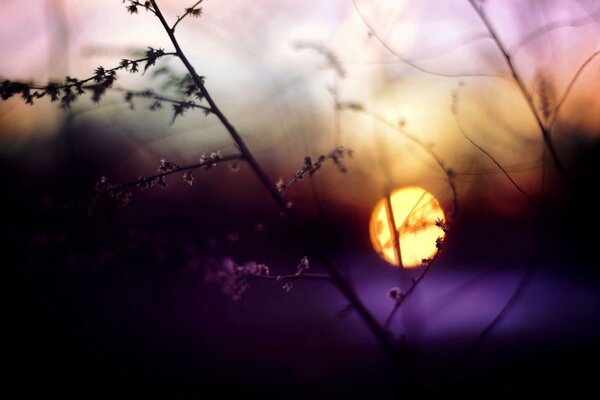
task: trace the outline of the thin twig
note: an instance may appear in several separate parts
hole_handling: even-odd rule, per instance
[[[188,107],[199,109],[203,110],[207,115],[212,112],[211,108],[198,104],[192,101],[184,100],[179,100],[168,97],[163,95],[157,94],[151,90],[135,91],[130,90],[123,88],[118,87],[113,89],[131,95],[135,97],[139,97],[175,104],[184,105]]]
[[[129,68],[130,64],[135,63],[142,63],[154,58],[154,60],[166,56],[177,56],[177,54],[173,52],[165,52],[161,54],[154,54],[150,57],[146,57],[133,60],[127,60],[128,64],[121,64],[118,66],[105,70],[104,73],[107,74]],[[96,75],[91,77],[83,79],[77,79],[75,83],[56,84],[52,83],[54,89],[65,89],[74,88],[79,86],[83,88],[91,88],[100,85],[101,83],[89,85],[83,85],[86,83],[93,81],[97,79]],[[43,90],[48,88],[48,85],[44,86],[44,85],[30,83],[16,82],[11,83],[16,83],[33,90]]]
[[[383,324],[384,328],[389,330],[392,321],[394,317],[409,296],[415,289],[417,285],[421,282],[431,267],[433,263],[432,261],[426,265],[424,269],[417,279],[414,280],[409,288],[400,298],[395,304],[393,308]]]
[[[455,182],[455,174],[454,170],[446,166],[445,162],[441,158],[431,147],[421,141],[417,136],[403,128],[393,124],[380,117],[363,110],[350,110],[353,111],[357,111],[379,123],[386,126],[391,129],[396,131],[417,145],[429,154],[429,155],[443,171],[448,185],[451,190],[452,196],[452,209],[450,215],[449,221],[453,221],[454,217],[458,214],[458,193]]]
[[[332,281],[332,277],[326,274],[308,273],[303,273],[301,274],[277,275],[278,276],[268,275],[258,275],[250,277],[253,279],[260,279],[282,281],[290,281],[306,279],[309,280],[321,280]]]
[[[600,49],[591,54],[579,68],[567,86],[558,103],[552,115],[548,124],[548,129],[551,131],[557,119],[562,106],[565,101],[570,93],[576,82],[586,67],[592,62],[594,58],[600,54]]]
[[[507,172],[512,173],[527,172],[537,170],[545,167],[537,162],[536,164],[528,166],[527,165],[517,164],[513,167],[504,167]],[[481,170],[465,172],[455,172],[456,176],[474,176],[491,175],[502,174],[502,171],[500,171],[496,168],[485,170]]]
[[[129,0],[130,5],[134,5],[142,7],[156,15],[156,14],[155,10],[151,7],[148,7],[146,3],[142,3],[138,1],[134,0]]]
[[[428,260],[426,263],[426,267],[418,279],[415,280],[411,279],[411,285],[407,291],[400,296],[384,323],[384,327],[389,330],[392,320],[406,298],[408,296],[413,292],[414,288],[424,276],[433,263],[439,256],[440,252],[438,251],[433,258]],[[398,246],[398,250],[400,247],[400,232],[407,223],[411,214],[425,206],[427,203],[417,209],[417,207],[421,202],[428,192],[424,191],[411,209],[400,227],[396,230],[396,234]],[[447,225],[445,225],[444,232],[447,232]]]
[[[205,168],[208,164],[205,162],[198,163],[182,166],[177,166],[176,168],[149,176],[142,178],[147,181],[153,180],[165,177],[174,174],[181,172],[190,171],[192,172],[200,168]],[[140,179],[125,183],[110,187],[109,191],[118,191],[132,187],[134,187],[140,184]],[[217,159],[210,161],[216,164],[224,162],[239,160],[243,160],[243,157],[240,155],[227,155]]]
[[[415,63],[411,60],[402,56],[383,40],[371,25],[366,19],[360,10],[356,1],[357,0],[352,0],[355,9],[358,15],[369,31],[376,40],[390,53],[407,65],[421,72],[431,75],[449,78],[472,77],[499,77],[499,74],[485,73],[448,73],[433,71],[431,71]]]
[[[176,21],[170,29],[174,32],[177,25],[185,18],[191,13],[192,13],[194,9],[204,1],[205,0],[199,0],[191,7],[187,8],[185,13],[180,17],[178,17]]]
[[[500,170],[516,189],[525,197],[535,206],[540,209],[543,208],[537,200],[536,200],[528,193],[517,183],[503,166],[498,162],[494,156],[493,156],[481,146],[476,143],[471,137],[469,137],[462,127],[459,118],[459,114],[457,113],[454,118],[456,125],[460,133],[476,148],[492,161]]]
[[[600,9],[597,10],[581,18],[558,21],[552,22],[541,27],[535,30],[518,41],[509,48],[508,52],[514,55],[520,50],[539,37],[554,30],[555,30],[567,27],[580,27],[600,20]]]
[[[447,219],[443,226],[443,230],[447,233],[450,227],[456,218],[458,211],[458,194],[455,181],[455,174],[453,170],[447,166],[441,158],[432,148],[421,141],[418,137],[401,127],[391,124],[386,120],[363,110],[350,109],[350,110],[359,112],[371,118],[375,121],[388,127],[398,132],[419,146],[431,156],[442,170],[452,194],[452,208]],[[387,330],[389,330],[389,326],[395,315],[406,299],[414,290],[416,285],[421,281],[429,270],[432,264],[439,258],[441,251],[439,250],[432,259],[427,260],[425,268],[419,277],[415,280],[413,280],[411,285],[407,291],[401,297],[397,302],[386,319],[383,326]],[[419,201],[410,212],[413,212],[414,208],[418,205]]]

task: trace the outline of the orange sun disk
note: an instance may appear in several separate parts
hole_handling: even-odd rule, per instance
[[[373,211],[370,222],[370,236],[374,249],[390,264],[409,268],[422,265],[422,260],[434,256],[438,250],[436,244],[438,238],[444,239],[445,232],[436,225],[436,221],[444,221],[444,213],[437,199],[423,188],[417,187],[407,187],[393,191],[390,196],[379,201]]]

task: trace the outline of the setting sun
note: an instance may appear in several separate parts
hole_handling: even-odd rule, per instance
[[[370,237],[375,250],[388,262],[396,266],[413,267],[421,265],[423,259],[431,257],[437,252],[436,242],[438,238],[444,238],[444,232],[436,225],[436,221],[444,221],[444,213],[437,199],[430,193],[419,187],[408,187],[395,190],[390,196],[379,201],[373,211],[370,223]],[[395,229],[390,228],[395,225]]]

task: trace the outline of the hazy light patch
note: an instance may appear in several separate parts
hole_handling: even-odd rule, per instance
[[[484,265],[470,272],[458,271],[450,266],[437,265],[406,302],[392,323],[392,331],[405,335],[411,343],[423,343],[429,346],[439,341],[458,339],[466,345],[455,350],[459,352],[464,351],[476,338],[486,326],[492,322],[511,297],[524,275],[526,266],[503,267]],[[572,337],[586,333],[586,324],[598,322],[597,303],[594,287],[580,280],[555,276],[540,267],[507,317],[493,330],[493,337],[489,337],[488,344],[504,340],[509,340],[542,334],[549,340]],[[384,278],[362,276],[361,294],[379,319],[384,320],[394,305],[385,295],[391,284],[387,273]]]
[[[434,73],[507,73],[507,69],[493,42],[487,38],[465,43],[468,38],[486,31],[467,2],[460,5],[430,0],[421,2],[356,0],[361,18],[351,1],[314,2],[270,0],[249,3],[237,0],[205,4],[202,19],[186,21],[177,28],[182,46],[227,114],[258,147],[275,140],[280,148],[291,149],[282,157],[287,160],[300,159],[303,152],[326,152],[333,144],[334,132],[333,87],[337,88],[339,99],[364,105],[366,113],[340,112],[341,144],[355,149],[358,162],[376,164],[374,180],[392,184],[412,184],[427,176],[433,177],[437,174],[425,155],[392,130],[371,121],[368,113],[394,124],[403,118],[408,129],[424,142],[435,145],[436,153],[458,170],[472,150],[457,131],[451,111],[451,95],[460,80],[466,84],[460,91],[461,118],[467,131],[507,164],[533,159],[525,149],[540,137],[533,119],[515,85],[506,79],[474,77],[448,78],[424,73],[401,62],[399,55]],[[2,60],[1,77],[43,80],[49,79],[47,48],[62,48],[49,43],[55,30],[44,11],[47,4],[64,5],[70,35],[65,49],[69,76],[88,77],[97,66],[112,67],[121,59],[148,46],[172,48],[158,21],[146,11],[130,16],[122,3],[34,0],[27,8],[15,0],[3,2],[1,35],[10,39],[0,43],[0,51],[11,56]],[[582,61],[597,48],[598,23],[555,30],[518,50],[515,61],[530,90],[534,90],[534,75],[548,70],[557,93],[561,93]],[[486,3],[486,9],[506,46],[510,46],[548,22],[582,17],[596,9],[593,2],[568,3],[555,0],[538,4],[515,1]],[[594,132],[598,119],[594,82],[600,79],[597,61],[585,72],[557,122],[557,131],[577,126]],[[322,55],[293,47],[299,41],[318,43],[336,54],[347,76],[339,80]],[[118,86],[135,89],[158,87],[153,79],[121,73]],[[183,11],[180,1],[161,1],[163,11],[171,21]],[[34,117],[41,126],[49,111],[61,119],[65,113],[56,107],[37,108]],[[187,115],[176,122],[175,130],[207,125]],[[18,131],[23,138],[36,131],[30,123],[22,120]],[[176,59],[164,61],[183,74]],[[76,108],[94,107],[87,101],[77,101]],[[362,18],[371,25],[377,37],[370,33]],[[135,118],[119,110],[118,118]],[[172,131],[166,124],[159,129]],[[11,105],[2,103],[3,111]]]

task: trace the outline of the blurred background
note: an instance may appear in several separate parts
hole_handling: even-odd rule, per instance
[[[192,110],[174,120],[169,106],[152,113],[147,100],[137,99],[133,111],[120,90],[152,90],[172,94],[164,74],[119,74],[115,88],[96,105],[84,95],[67,111],[43,98],[31,107],[18,98],[0,102],[0,209],[7,299],[5,307],[10,382],[24,394],[60,393],[67,397],[104,397],[108,395],[196,398],[215,388],[226,395],[239,389],[273,398],[342,397],[394,398],[409,393],[435,397],[455,393],[502,397],[533,389],[538,393],[576,392],[588,389],[598,368],[583,366],[598,355],[600,312],[595,188],[599,175],[600,101],[598,60],[593,60],[579,76],[552,129],[556,147],[578,189],[570,194],[556,173],[530,109],[514,82],[501,54],[467,1],[357,1],[234,0],[205,3],[201,19],[187,19],[176,28],[180,43],[216,101],[273,180],[290,178],[302,164],[305,153],[317,156],[340,146],[354,150],[345,174],[329,163],[311,178],[293,186],[286,194],[307,229],[326,249],[378,319],[383,321],[394,305],[385,295],[392,286],[405,287],[418,270],[404,273],[382,261],[370,245],[368,225],[372,208],[390,189],[417,185],[434,194],[448,214],[453,199],[444,174],[428,152],[393,128],[403,126],[455,172],[460,210],[440,259],[394,321],[393,330],[410,348],[410,362],[394,368],[360,319],[335,289],[323,282],[298,282],[288,294],[275,282],[253,282],[241,301],[233,301],[204,279],[206,264],[229,257],[238,262],[264,262],[276,273],[292,273],[306,252],[246,164],[224,163],[208,171],[197,171],[192,188],[174,174],[167,188],[136,192],[125,209],[99,203],[91,216],[86,212],[90,191],[102,175],[123,183],[154,174],[161,158],[181,164],[195,163],[202,152],[237,153],[234,144],[216,118]],[[41,82],[90,77],[97,66],[115,67],[122,58],[140,58],[149,46],[172,51],[167,36],[151,13],[128,14],[122,2],[81,2],[66,0],[3,0],[0,5],[0,79]],[[550,88],[550,102],[555,105],[580,67],[600,46],[600,9],[597,0],[488,1],[483,6],[536,102],[541,78]],[[497,167],[462,135],[460,128],[495,158],[542,207],[537,207],[514,188]],[[171,22],[191,3],[165,0],[159,4]],[[154,69],[185,73],[176,59],[164,57]],[[496,317],[498,321],[482,340],[476,339]]]

